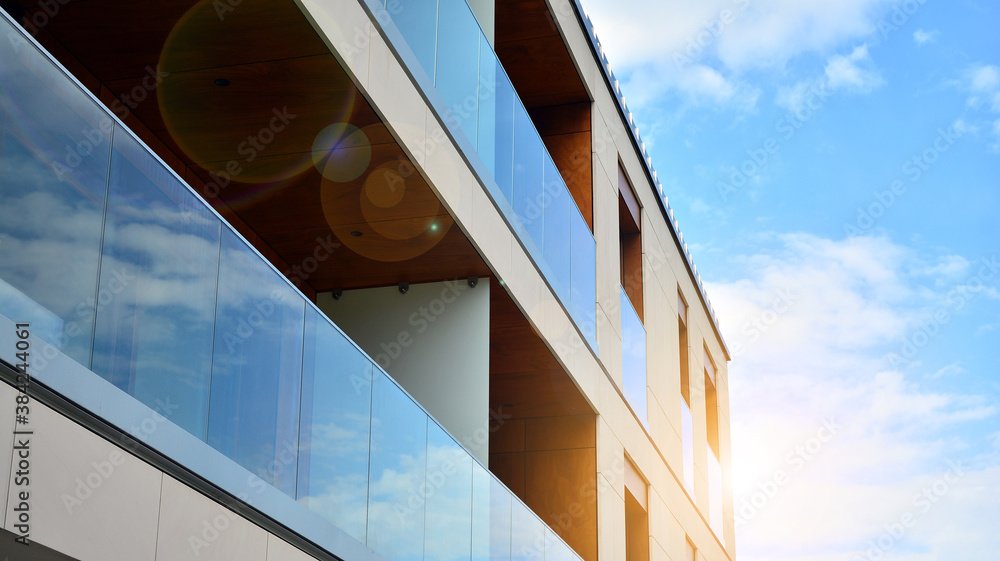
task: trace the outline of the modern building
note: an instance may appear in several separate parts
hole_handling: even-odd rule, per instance
[[[6,0],[0,23],[0,384],[1,556],[13,560],[147,561],[208,560],[479,561],[719,561],[735,559],[726,349],[708,298],[590,20],[577,0]]]

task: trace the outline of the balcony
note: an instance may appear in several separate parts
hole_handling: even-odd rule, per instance
[[[417,1],[365,0],[390,41],[444,119],[445,125],[473,166],[490,195],[595,354],[597,350],[596,327],[596,242],[580,205],[589,204],[592,196],[570,191],[562,174],[579,175],[580,171],[567,169],[569,163],[585,159],[589,175],[590,139],[575,153],[565,156],[566,165],[557,167],[530,114],[466,0]],[[537,21],[545,21],[549,14],[538,14]],[[589,132],[589,109],[586,110],[586,127]]]
[[[152,410],[160,399],[177,405],[168,425],[152,436],[118,423],[119,430],[144,440],[209,483],[235,494],[238,479],[260,484],[271,502],[248,500],[266,516],[341,556],[344,538],[353,540],[350,551],[372,550],[387,561],[578,559],[572,549],[379,366],[177,173],[4,14],[0,19],[0,315],[5,321],[30,323],[35,336],[81,367],[74,369],[36,367],[35,378],[111,424],[144,405]],[[577,399],[559,411],[587,415],[586,404]],[[551,375],[552,385],[568,383],[562,370]],[[505,329],[524,329],[514,318]],[[261,174],[281,166],[253,168]],[[16,363],[5,349],[0,358]]]

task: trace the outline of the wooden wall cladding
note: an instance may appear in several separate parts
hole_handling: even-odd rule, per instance
[[[568,376],[499,283],[491,283],[490,405],[495,414],[490,435],[490,470],[566,541],[586,561],[597,561],[596,458],[596,416]]]
[[[563,416],[507,420],[491,433],[490,452],[490,470],[566,541],[585,561],[597,561],[596,450],[596,414]]]
[[[496,2],[495,50],[525,106],[529,108],[589,101],[589,96],[562,38],[552,18],[545,0],[502,0]]]
[[[593,233],[593,187],[591,102],[585,102],[532,108],[529,113],[547,148],[589,227]]]

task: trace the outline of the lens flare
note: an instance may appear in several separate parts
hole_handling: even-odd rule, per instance
[[[371,147],[368,136],[360,129],[348,123],[341,122],[332,124],[322,129],[313,141],[312,150],[312,160],[314,165],[324,178],[334,182],[346,183],[354,180],[361,176],[367,169],[371,161]]]
[[[167,132],[187,158],[211,172],[241,184],[258,184],[259,188],[241,190],[238,198],[244,202],[258,199],[272,191],[275,185],[301,174],[315,164],[312,153],[314,143],[326,127],[350,121],[358,103],[365,103],[333,55],[321,54],[259,63],[241,52],[220,47],[221,37],[254,37],[268,32],[260,26],[274,18],[275,4],[245,0],[236,11],[221,21],[211,0],[201,0],[180,18],[164,43],[159,62],[162,80],[156,89],[157,104]],[[222,79],[228,86],[218,87]]]

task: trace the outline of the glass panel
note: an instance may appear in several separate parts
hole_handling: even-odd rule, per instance
[[[511,561],[544,561],[545,535],[545,526],[537,516],[518,500],[512,500],[511,543]]]
[[[576,555],[551,528],[546,527],[545,534],[545,561],[579,561]]]
[[[302,400],[299,447],[299,473],[296,498],[363,544],[366,539],[370,432],[371,418],[372,362],[318,312],[309,306],[306,312],[303,361]]]
[[[295,486],[304,312],[304,300],[272,268],[231,231],[223,232],[219,279],[219,292],[211,387],[208,444],[291,496],[295,495]]]
[[[484,35],[480,34],[478,84],[479,82],[479,103],[477,133],[477,152],[481,159],[492,176],[496,177],[496,123],[498,111],[497,88],[497,65],[487,39]],[[493,193],[494,198],[498,195]]]
[[[543,180],[543,169],[542,164],[544,147],[524,107],[516,100],[515,105],[515,124],[513,194],[511,205],[516,216],[515,223],[523,228],[529,239],[521,239],[538,262],[541,258],[544,234],[542,210],[540,203]]]
[[[720,462],[711,449],[708,449],[708,455],[709,505],[709,515],[710,525],[714,533],[723,541],[723,519],[722,470]]]
[[[571,212],[571,278],[572,306],[574,317],[582,332],[595,351],[597,350],[596,327],[596,244],[593,236],[585,220],[579,212]]]
[[[540,205],[543,209],[544,217],[544,246],[543,250],[545,263],[550,271],[549,279],[559,298],[568,305],[570,304],[570,281],[571,233],[570,218],[575,202],[565,186],[559,171],[549,155],[544,153],[543,190],[540,196]]]
[[[440,0],[437,72],[435,85],[451,112],[456,124],[461,128],[475,148],[477,141],[477,131],[479,98],[478,91],[479,66],[480,58],[479,53],[481,32],[475,17],[464,0]]]
[[[30,322],[33,333],[62,350],[65,354],[89,368],[91,361],[101,240],[113,122],[102,110],[5,20],[0,27],[0,209],[0,313],[16,322]]]
[[[489,549],[491,561],[511,561],[512,534],[512,495],[499,481],[491,477],[490,486],[490,545]]]
[[[493,175],[503,198],[508,204],[512,204],[514,141],[514,111],[515,97],[513,87],[488,45],[481,45],[483,60],[480,65],[482,74],[481,83],[492,88],[490,96],[480,102],[480,123],[479,128],[480,140],[478,152]]]
[[[621,292],[623,364],[623,393],[642,423],[648,428],[647,407],[646,353],[646,332],[623,288]]]
[[[707,373],[712,384],[716,384],[716,370],[709,354],[706,349],[704,352],[704,362],[706,373]]]
[[[551,161],[529,115],[516,95],[497,57],[483,34],[469,5],[461,0],[392,0],[386,4],[388,12],[429,75],[435,77],[435,85],[452,115],[448,126],[461,128],[494,178],[497,186],[485,181],[495,201],[504,200],[511,206],[499,205],[521,241],[571,314],[592,348],[596,350],[596,267],[592,265],[595,246],[593,238],[573,240],[575,227],[567,224],[575,218],[563,208],[564,202],[571,208],[572,197]],[[578,291],[574,288],[572,278],[579,274],[587,275]],[[574,265],[574,255],[582,255],[586,259]]]
[[[220,222],[192,192],[120,127],[115,133],[105,229],[92,370],[152,408],[170,414],[170,420],[202,439],[206,438],[220,240]]]
[[[683,458],[683,472],[684,484],[690,495],[694,497],[694,448],[693,425],[693,416],[690,408],[686,401],[682,399],[682,436]]]
[[[437,27],[438,0],[392,0],[387,6],[395,24],[428,76],[433,79],[435,75],[435,55]]]
[[[419,561],[423,559],[424,530],[424,499],[419,493],[425,482],[427,438],[427,416],[413,401],[380,370],[375,370],[373,383],[368,536],[368,546],[390,561]]]
[[[426,497],[424,552],[426,558],[442,561],[469,561],[471,554],[472,494],[472,458],[439,426],[431,420],[428,424],[427,467],[426,486],[421,489]]]
[[[490,561],[490,548],[491,482],[490,473],[476,461],[472,463],[472,532],[471,541],[472,561]]]

